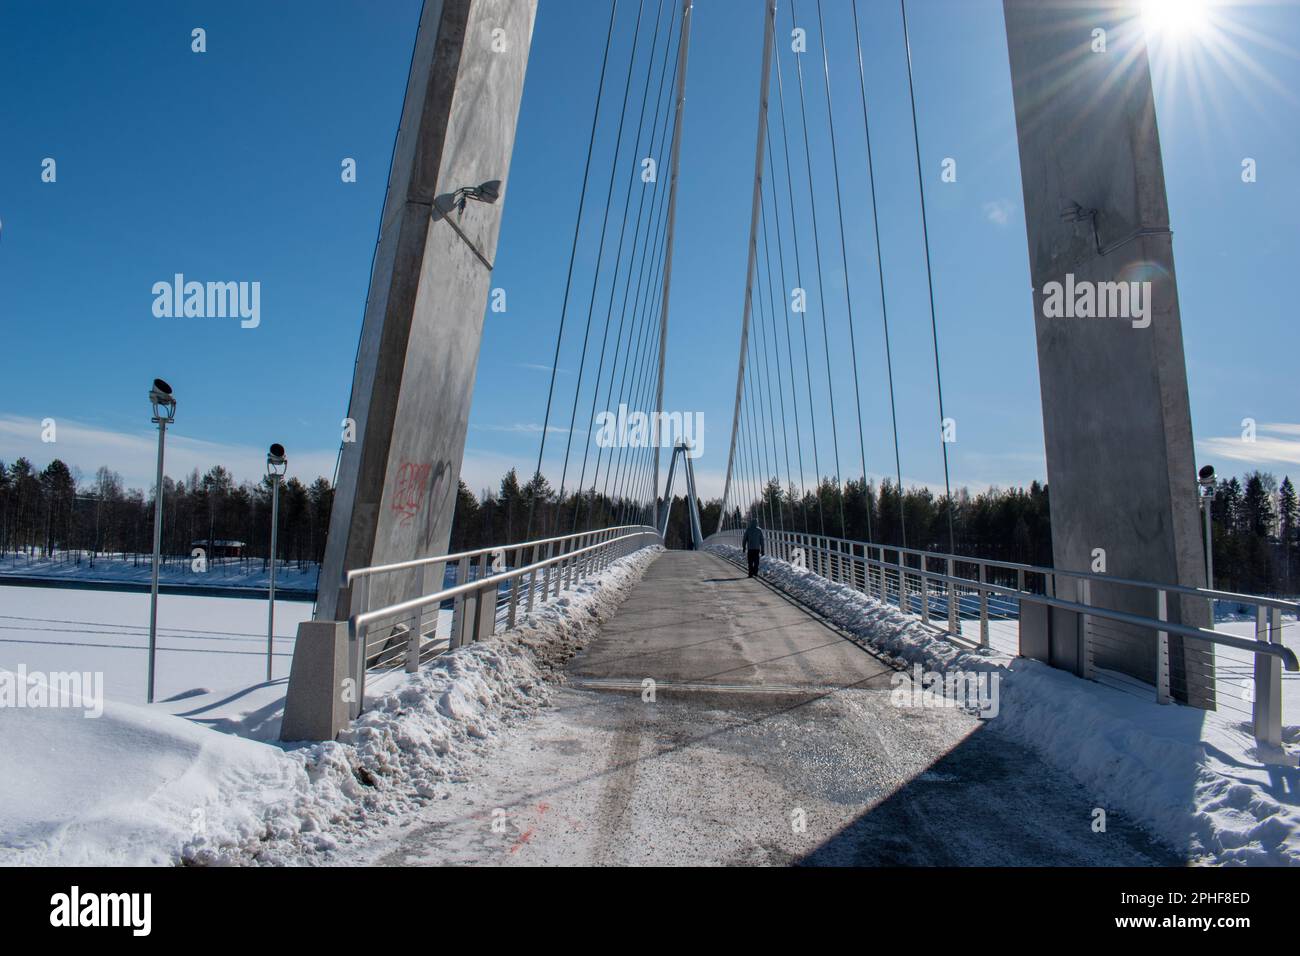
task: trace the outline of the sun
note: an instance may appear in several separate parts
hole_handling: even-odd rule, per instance
[[[1208,9],[1209,4],[1208,0],[1143,0],[1143,16],[1148,34],[1174,39],[1193,36],[1204,31],[1209,23]]]

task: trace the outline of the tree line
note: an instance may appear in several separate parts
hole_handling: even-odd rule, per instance
[[[771,479],[747,507],[732,506],[724,525],[739,527],[752,510],[764,528],[791,530],[939,551],[1045,566],[1053,564],[1048,485],[954,492],[951,500],[920,486],[902,490],[892,482],[846,481],[842,488],[829,478],[802,494]],[[107,553],[140,563],[152,553],[153,493],[125,487],[119,474],[103,466],[84,482],[60,459],[38,471],[26,457],[7,465],[0,460],[0,553],[59,554],[63,560],[92,561]],[[1216,587],[1250,593],[1293,594],[1300,590],[1300,500],[1291,479],[1258,471],[1216,482],[1211,509]],[[477,494],[460,481],[449,549],[461,551],[621,524],[649,523],[651,510],[647,501],[589,490],[560,497],[542,474],[522,484],[513,468],[496,485]],[[170,560],[188,560],[193,546],[235,540],[245,543],[238,561],[265,564],[269,550],[271,495],[270,480],[236,482],[228,470],[218,465],[180,480],[164,478],[163,554]],[[294,477],[282,482],[278,557],[304,568],[323,559],[334,490],[323,476],[307,486]],[[665,543],[668,548],[690,547],[689,516],[684,496],[672,502]],[[697,501],[705,535],[718,526],[720,500]]]
[[[1255,470],[1244,477],[1244,481],[1235,477],[1217,482],[1214,491],[1212,510],[1213,562],[1216,588],[1252,593],[1295,595],[1300,587],[1300,504],[1295,487],[1287,475],[1279,485],[1275,475]]]
[[[93,563],[107,554],[140,564],[152,555],[154,510],[153,491],[125,487],[120,474],[101,466],[90,481],[79,481],[67,464],[58,458],[38,472],[26,457],[7,465],[0,460],[0,553],[24,553],[32,557],[58,554],[61,560]],[[266,564],[270,546],[271,480],[236,483],[230,471],[217,464],[201,475],[197,469],[184,479],[164,478],[162,552],[166,561],[189,561],[194,546],[204,547],[210,563],[218,560],[219,542],[243,542],[238,562]],[[333,494],[329,480],[322,477],[306,486],[293,476],[281,483],[277,557],[305,568],[322,560]]]
[[[922,486],[900,491],[899,486],[887,478],[880,483],[849,479],[841,489],[830,477],[823,479],[817,489],[798,494],[793,487],[784,488],[775,480],[769,480],[743,515],[741,507],[732,507],[726,522],[728,527],[742,526],[750,512],[766,527],[931,551],[976,555],[996,560],[1039,565],[1052,565],[1048,488],[1035,480],[1028,488],[990,489],[973,495],[965,488],[955,491],[951,500]]]

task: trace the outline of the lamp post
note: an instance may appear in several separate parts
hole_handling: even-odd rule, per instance
[[[177,403],[169,384],[161,379],[155,379],[149,395],[153,415],[151,421],[158,426],[158,446],[155,497],[151,586],[150,625],[149,629],[147,702],[152,704],[154,700],[155,682],[157,610],[163,509],[163,481],[165,434],[167,425],[173,423]]]
[[[1214,577],[1212,547],[1212,507],[1216,484],[1215,469],[1210,464],[1201,468],[1198,473],[1198,481],[1204,524],[1204,540],[1207,582],[1207,588],[1214,589]]]
[[[270,563],[267,641],[267,681],[272,680],[274,611],[278,521],[278,496],[280,481],[287,469],[287,460],[284,447],[278,443],[271,444],[267,457],[267,476],[272,486],[272,505],[270,547]]]

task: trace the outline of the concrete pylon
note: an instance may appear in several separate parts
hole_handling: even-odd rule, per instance
[[[344,442],[318,596],[316,624],[345,620],[352,609],[342,582],[347,569],[444,553],[449,540],[488,295],[514,139],[536,10],[536,0],[425,0],[392,164],[349,405],[356,440]],[[305,625],[297,641],[282,731],[282,739],[331,739],[339,728],[338,687],[323,695],[341,672],[337,627],[324,634]],[[371,607],[408,598],[441,584],[441,566],[422,572],[386,576],[370,590]]]
[[[1107,575],[1192,586],[1205,585],[1186,372],[1163,167],[1143,25],[1137,0],[1004,0],[1032,277],[1055,566],[1068,570],[1091,571],[1102,561]],[[1091,632],[1073,616],[1057,613],[1051,627],[1070,639],[1054,643],[1051,662],[1086,675],[1103,666],[1155,683],[1155,633],[1093,620]],[[1214,707],[1212,647],[1198,641],[1169,638],[1173,697],[1204,707]],[[1156,594],[1115,585],[1092,585],[1092,603],[1156,617]],[[1169,619],[1193,626],[1209,625],[1207,601],[1186,599],[1169,601]]]

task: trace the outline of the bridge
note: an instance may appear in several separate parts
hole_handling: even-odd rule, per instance
[[[964,829],[1003,849],[1003,862],[1168,862],[1136,829],[1102,853],[1061,831],[1060,820],[1086,811],[1088,796],[1029,751],[980,731],[985,696],[912,720],[888,703],[918,661],[952,660],[974,677],[1031,660],[1053,668],[1059,694],[1087,694],[1102,686],[1191,711],[1241,707],[1226,683],[1250,675],[1246,719],[1259,746],[1282,762],[1282,673],[1300,668],[1281,636],[1293,602],[1214,590],[1205,565],[1169,218],[1145,45],[1132,2],[1004,0],[1024,193],[1049,480],[1053,555],[1051,566],[1007,562],[959,546],[947,453],[954,421],[943,401],[942,319],[935,303],[906,0],[899,7],[912,118],[935,383],[934,443],[945,465],[939,543],[923,540],[898,502],[889,527],[873,527],[865,421],[889,422],[891,488],[903,489],[887,273],[880,248],[877,177],[858,3],[755,3],[764,18],[749,230],[738,333],[735,396],[721,506],[706,513],[695,482],[693,442],[664,434],[664,379],[681,143],[693,9],[691,0],[612,4],[564,294],[556,309],[556,347],[524,535],[483,548],[451,554],[448,542],[533,21],[532,0],[452,0],[425,4],[394,155],[349,405],[358,440],[343,444],[318,608],[298,634],[283,726],[285,740],[330,739],[367,708],[367,683],[511,630],[580,589],[608,587],[615,566],[641,573],[594,641],[562,666],[570,707],[508,743],[494,793],[533,806],[557,789],[591,806],[602,832],[565,840],[563,820],[538,821],[552,859],[632,861],[640,850],[630,818],[674,811],[700,789],[692,775],[736,782],[733,792],[712,796],[713,817],[768,821],[771,860],[801,860],[802,844],[777,835],[770,808],[799,808],[817,820],[827,861],[914,860],[921,846],[955,859]],[[583,342],[572,406],[557,400],[556,371],[565,335]],[[1025,811],[978,823],[980,795],[998,774]],[[844,238],[847,216],[872,218],[875,261],[858,261]],[[727,845],[726,826],[715,821],[677,835],[670,850],[692,860],[691,844]],[[691,550],[662,551],[681,475]],[[1063,289],[1098,288],[1091,321],[1072,321],[1056,309]],[[567,436],[558,482],[548,498],[539,481],[551,429]],[[593,160],[598,118],[618,123],[607,187]],[[758,579],[743,574],[743,531],[753,518],[766,538]],[[1256,624],[1251,638],[1215,626],[1215,602],[1239,604]],[[814,177],[808,129],[815,123],[831,143],[832,179]],[[856,68],[831,70],[826,31],[856,38]],[[878,299],[827,282],[834,270],[875,275]],[[633,55],[624,65],[609,45],[619,16],[634,17]],[[1134,478],[1117,490],[1091,464],[1103,459],[1131,461]],[[845,209],[843,180],[865,176],[871,208]],[[925,820],[926,840],[903,847],[889,837],[901,820]],[[783,754],[784,740],[815,732],[826,741],[816,756]],[[601,409],[633,437],[610,445],[593,440]],[[1110,56],[1093,55],[1079,10],[1109,36]],[[544,738],[569,743],[526,767],[513,760]],[[579,279],[580,242],[598,250],[590,292]],[[870,342],[887,373],[876,381],[857,373]],[[833,102],[854,104],[856,153]],[[1129,297],[1131,275],[1152,276],[1144,306]],[[831,351],[850,354],[851,382],[833,373]],[[634,157],[668,157],[652,180]],[[425,860],[430,849],[415,839],[398,857]],[[805,93],[816,82],[827,110],[818,116]],[[957,815],[940,825],[927,807]]]

